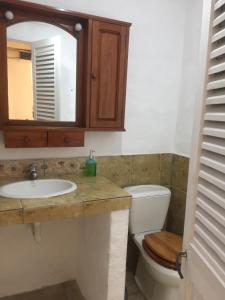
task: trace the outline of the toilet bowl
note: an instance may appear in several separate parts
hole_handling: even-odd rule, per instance
[[[180,278],[177,271],[167,268],[163,266],[158,263],[148,255],[142,245],[142,242],[144,238],[143,234],[134,236],[134,241],[140,250],[140,254],[138,262],[137,269],[135,275],[135,280],[137,284],[147,299],[152,300],[178,300],[178,295],[180,280]]]
[[[129,230],[132,235],[134,241],[140,251],[137,267],[135,275],[135,280],[140,289],[148,300],[178,300],[179,285],[181,280],[176,270],[164,266],[149,255],[143,246],[143,241],[146,234],[158,233],[162,230],[168,210],[170,199],[170,190],[164,187],[153,185],[144,185],[140,186],[125,187],[125,190],[132,195],[132,204],[130,214]]]

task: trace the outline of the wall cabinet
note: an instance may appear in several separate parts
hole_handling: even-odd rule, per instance
[[[126,83],[127,56],[128,42],[128,29],[126,26],[110,23],[98,21],[93,21],[92,38],[92,54],[91,77],[91,87],[90,110],[90,128],[98,130],[106,129],[113,130],[124,130],[125,97]]]
[[[0,52],[0,129],[4,131],[5,147],[20,147],[24,148],[39,147],[79,147],[84,146],[84,131],[124,131],[124,126],[128,49],[129,31],[131,24],[126,22],[75,12],[59,10],[54,8],[25,1],[0,0],[0,41],[1,45]],[[71,73],[66,72],[64,77],[69,78],[73,85],[73,94],[74,100],[69,101],[66,93],[62,93],[66,88],[68,80],[57,80],[57,72],[51,77],[51,58],[54,53],[48,51],[45,55],[44,50],[47,46],[53,51],[50,44],[45,45],[41,44],[43,40],[33,41],[31,48],[35,45],[42,45],[40,53],[35,52],[36,57],[31,50],[31,57],[35,57],[37,64],[33,72],[34,88],[33,93],[36,102],[33,103],[33,110],[29,118],[13,117],[10,111],[11,107],[9,87],[13,85],[9,82],[9,65],[8,46],[12,47],[15,41],[10,35],[13,31],[13,26],[23,23],[28,27],[41,22],[42,27],[48,25],[56,28],[73,37],[74,43],[61,60],[57,65],[65,65],[66,57],[71,53],[76,53],[76,62],[70,65]],[[20,58],[29,57],[26,50],[17,52]],[[21,31],[19,25],[16,35],[19,41]],[[44,59],[48,53],[48,67]],[[56,92],[61,96],[60,100],[55,96]],[[56,103],[60,103],[58,107],[54,109]],[[59,119],[62,114],[64,119]],[[71,74],[74,74],[74,82]],[[54,72],[58,71],[55,66]]]

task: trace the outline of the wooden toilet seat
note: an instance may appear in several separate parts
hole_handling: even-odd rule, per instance
[[[143,247],[147,254],[154,260],[161,265],[165,267],[170,269],[177,270],[176,265],[176,258],[177,252],[181,251],[182,249],[182,237],[173,233],[164,231],[159,232],[145,235],[143,242]]]

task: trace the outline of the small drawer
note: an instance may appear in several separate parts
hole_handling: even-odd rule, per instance
[[[51,130],[53,131],[48,131],[48,147],[80,147],[84,146],[84,131],[63,131]]]
[[[36,131],[38,132],[33,131],[29,131],[23,130],[24,131],[19,131],[15,130],[17,131],[5,131],[5,146],[8,148],[30,148],[47,147],[47,132],[45,131]]]

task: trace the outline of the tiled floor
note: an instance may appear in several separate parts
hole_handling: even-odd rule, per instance
[[[76,281],[70,281],[64,283],[49,287],[38,290],[31,292],[9,297],[0,298],[0,300],[85,300],[85,299],[81,294],[79,288],[76,283]]]
[[[18,295],[8,297],[0,298],[0,300],[84,300],[86,299],[82,296],[78,286],[77,287],[76,281],[70,281],[64,283],[49,287],[34,291]],[[128,293],[128,300],[146,300],[143,296],[135,283],[133,274],[129,272],[127,272],[126,281],[126,285]]]
[[[128,300],[146,300],[146,299],[142,294],[136,284],[134,279],[134,275],[132,273],[128,272],[127,271],[126,280],[126,284],[128,295]]]

